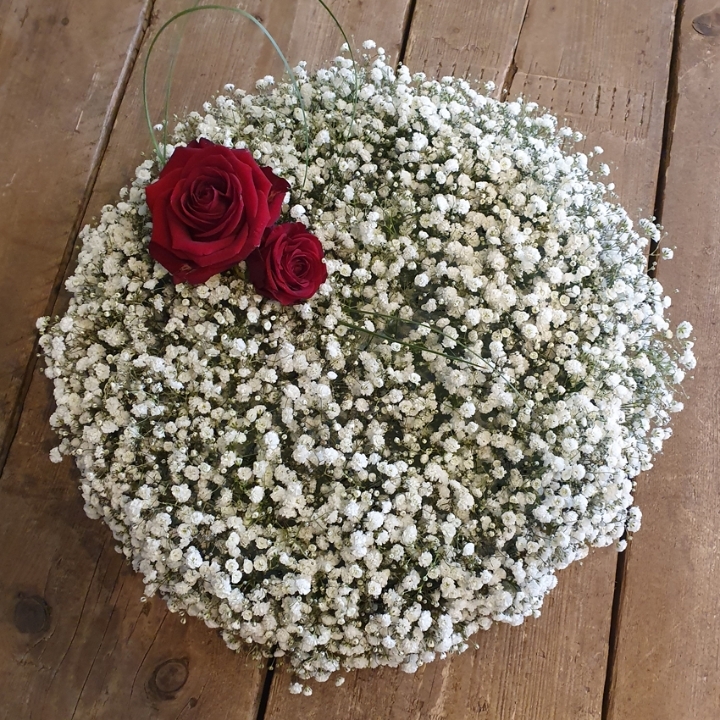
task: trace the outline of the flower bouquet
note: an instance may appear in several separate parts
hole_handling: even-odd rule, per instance
[[[648,243],[661,237],[657,226],[643,220],[637,229],[599,176],[608,169],[570,145],[581,138],[530,102],[498,102],[453,76],[437,81],[388,64],[384,51],[368,41],[358,63],[346,54],[311,75],[301,63],[289,81],[260,80],[253,95],[233,87],[181,120],[153,159],[144,161],[117,204],[104,207],[98,225],[84,228],[77,268],[66,284],[73,297],[63,318],[41,319],[41,344],[58,407],[50,419],[61,440],[51,459],[71,454],[80,469],[86,513],[108,523],[121,550],[144,577],[148,596],[159,592],[173,611],[201,618],[233,648],[253,647],[264,656],[285,657],[298,678],[324,680],[337,671],[385,665],[411,672],[445,653],[464,651],[474,634],[498,621],[516,625],[537,614],[560,569],[587,555],[590,546],[625,545],[625,534],[639,529],[640,513],[633,503],[634,480],[669,436],[669,414],[680,409],[675,387],[695,362],[687,322],[672,330],[663,313],[670,302],[646,271]]]

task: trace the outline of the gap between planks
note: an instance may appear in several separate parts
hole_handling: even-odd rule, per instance
[[[524,27],[528,16],[530,0],[526,0],[523,17],[512,52],[511,58],[504,76],[499,95],[499,100],[505,100],[510,91],[514,79],[517,73],[518,69],[516,61],[516,56],[517,52],[523,32]]]
[[[405,61],[406,53],[411,29],[412,21],[414,16],[417,0],[409,0],[406,16],[405,15],[401,44],[398,59],[398,66]]]
[[[678,83],[681,29],[685,6],[685,0],[677,0],[675,12],[672,49],[669,73],[667,97],[665,111],[662,146],[654,207],[655,222],[662,223],[668,169],[670,162],[679,94]],[[657,254],[659,242],[652,241],[649,249],[648,272],[652,278],[656,276],[656,270]]]
[[[98,141],[91,162],[87,181],[57,272],[49,294],[43,315],[51,315],[54,309],[73,256],[79,233],[110,139],[117,115],[139,53],[144,38],[151,21],[155,0],[146,0],[140,19],[127,54],[116,85],[109,102]],[[19,390],[9,415],[6,433],[0,444],[0,478],[2,478],[9,453],[16,436],[25,404],[37,363],[39,340],[37,333],[27,362]]]

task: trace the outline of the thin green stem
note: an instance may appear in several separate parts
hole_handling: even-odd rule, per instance
[[[478,365],[464,358],[450,355],[437,351],[431,349],[425,346],[405,342],[391,336],[375,331],[371,331],[363,327],[342,321],[338,321],[338,324],[353,330],[367,334],[387,341],[391,343],[396,343],[404,347],[420,352],[425,352],[442,357],[448,360],[461,362],[482,371],[487,371],[487,368]]]
[[[517,395],[525,399],[525,395],[515,387],[505,375],[500,371],[488,360],[480,355],[471,348],[460,341],[452,339],[454,342],[469,353],[483,362],[491,372],[496,372]],[[391,320],[398,320],[397,317],[374,311],[364,311],[357,308],[352,308],[347,306],[343,306],[346,310],[368,316],[376,316]],[[443,337],[447,337],[441,330],[429,324],[409,319],[401,321],[413,324],[419,327],[423,327]],[[463,358],[459,358],[454,356],[445,356],[465,362],[470,362]],[[399,342],[396,338],[393,342]]]
[[[163,121],[163,147],[167,147],[168,137],[168,129],[169,123],[168,119],[169,105],[170,98],[175,66],[180,47],[183,37],[187,22],[187,17],[180,26],[173,49],[171,52],[171,59],[165,86],[164,120]],[[203,0],[196,0],[193,7],[198,7]]]
[[[359,80],[356,62],[351,44],[342,26],[328,6],[323,0],[317,0],[329,15],[342,35],[349,52],[352,64],[354,77],[353,104],[350,123],[345,133],[349,133],[354,123],[359,93]]]
[[[365,311],[360,309],[343,306],[347,311],[356,312],[363,315],[380,317],[384,319],[406,322],[416,326],[425,328],[435,333],[444,337],[448,337],[441,329],[426,323],[410,319],[402,319],[397,316],[393,316],[375,311]],[[496,369],[491,362],[484,358],[465,344],[458,340],[451,338],[456,344],[486,364],[489,370],[495,373]]]
[[[142,93],[146,120],[153,144],[159,160],[163,165],[166,161],[165,146],[161,150],[157,142],[150,113],[147,92],[147,76],[150,57],[160,37],[168,27],[181,18],[196,12],[208,10],[223,10],[237,14],[249,20],[259,28],[270,42],[276,52],[281,59],[294,90],[302,112],[305,138],[305,169],[306,175],[309,162],[309,127],[305,105],[296,77],[285,56],[272,36],[259,20],[249,13],[241,9],[220,5],[205,5],[188,8],[175,14],[161,26],[151,42],[144,62],[142,80]],[[304,186],[306,177],[301,184]],[[169,81],[167,92],[169,94]]]

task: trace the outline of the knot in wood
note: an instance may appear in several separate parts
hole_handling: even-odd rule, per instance
[[[175,695],[187,682],[189,675],[188,660],[184,659],[172,659],[165,661],[157,666],[154,671],[149,683],[150,690],[161,699],[172,699]]]
[[[695,17],[692,22],[693,29],[700,34],[706,36],[716,36],[720,35],[720,7],[713,10]]]
[[[43,598],[39,596],[26,596],[21,594],[15,606],[13,619],[16,628],[19,632],[27,634],[36,634],[45,632],[50,628],[51,608]]]

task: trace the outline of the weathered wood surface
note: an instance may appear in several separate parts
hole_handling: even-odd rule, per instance
[[[418,0],[409,37],[407,65],[441,75],[455,73],[496,82],[497,91],[536,100],[588,135],[584,147],[605,146],[603,160],[618,166],[611,179],[617,183],[620,199],[632,210],[640,206],[646,214],[652,214],[662,146],[665,100],[670,67],[675,0],[646,0],[634,4],[596,0],[536,0],[502,3],[486,0],[469,5],[443,0]],[[318,687],[310,698],[288,696],[289,679],[284,672],[276,672],[266,717],[281,720],[299,711],[309,718],[333,717],[399,720],[494,718],[552,718],[572,720],[601,718],[608,655],[617,555],[608,549],[592,553],[584,563],[559,573],[559,585],[545,605],[541,620],[529,620],[520,628],[498,627],[474,637],[479,649],[426,667],[413,677],[394,671],[352,673],[343,687]],[[623,87],[622,110],[613,103]],[[634,101],[647,108],[638,115]]]
[[[64,719],[77,718],[132,719],[184,717],[248,719],[257,717],[266,667],[227,650],[217,634],[191,619],[185,625],[157,599],[141,604],[142,583],[117,553],[107,527],[84,516],[75,472],[68,462],[52,467],[46,455],[55,442],[47,423],[52,403],[50,383],[37,371],[31,383],[19,428],[0,481],[0,505],[7,520],[0,529],[0,718]],[[172,100],[172,111],[198,107],[231,80],[241,87],[281,66],[263,47],[259,30],[222,13],[203,11],[188,23],[175,73],[179,81]],[[140,101],[140,64],[135,64],[85,218],[87,223],[103,204],[113,201],[150,145]],[[246,8],[263,19],[282,47],[289,48],[290,58],[319,62],[335,55],[342,41],[331,21],[308,0],[300,2],[247,3]],[[359,5],[348,0],[334,8],[347,32],[376,37],[390,52],[399,50],[407,7],[405,0],[380,3],[376,0]],[[86,186],[74,186],[57,166],[58,179],[35,173],[39,193],[44,183],[68,183],[71,193],[48,202],[47,213],[63,212],[68,204],[76,210]],[[188,3],[184,0],[156,0],[152,24],[141,51],[142,58],[153,30]],[[151,97],[160,96],[165,77],[162,48],[151,77]],[[47,302],[60,257],[46,257],[50,278],[41,288]],[[30,302],[20,276],[14,286],[21,301]],[[28,270],[26,280],[41,282],[41,273]],[[107,11],[115,2],[93,0]],[[23,312],[35,316],[44,310],[41,306]],[[31,343],[23,350],[27,362]],[[103,59],[113,47],[104,46]],[[39,251],[48,248],[38,240]]]
[[[689,0],[684,5],[680,37],[677,98],[662,215],[669,245],[677,247],[675,260],[660,264],[658,277],[673,297],[672,318],[690,320],[696,328],[698,364],[694,381],[688,383],[686,409],[649,478],[639,486],[638,499],[644,513],[643,528],[630,545],[620,608],[617,657],[613,675],[609,720],[715,720],[720,712],[720,487],[717,476],[720,459],[718,390],[720,383],[718,304],[720,268],[720,119],[716,108],[720,92],[720,10],[704,0]]]
[[[35,318],[44,313],[70,238],[76,233],[86,203],[86,191],[98,166],[115,111],[122,95],[123,82],[150,6],[149,0],[129,0],[119,3],[78,0],[4,0],[0,4],[0,107],[3,118],[3,147],[0,156],[0,215],[2,222],[0,249],[0,306],[4,315],[0,330],[0,464],[4,459],[19,409],[18,400],[24,389],[27,362],[35,342]]]
[[[483,1],[463,4],[445,0],[418,0],[413,15],[405,61],[413,72],[422,71],[432,77],[453,75],[481,82],[494,82],[499,90],[509,75],[529,0],[510,0],[502,2]]]
[[[611,177],[621,201],[634,218],[653,216],[657,176],[662,148],[665,107],[677,0],[636,0],[630,3],[611,0],[568,1],[554,0],[531,0],[515,60],[517,68],[509,94],[526,96],[549,108],[572,127],[588,135],[584,147],[589,150],[598,144],[606,151],[602,159],[614,169]]]
[[[679,287],[674,317],[689,317],[698,330],[700,367],[684,414],[655,469],[640,480],[638,493],[646,523],[629,550],[614,638],[617,649],[604,716],[602,702],[608,659],[616,556],[607,549],[564,571],[540,618],[517,628],[499,627],[477,636],[478,649],[427,667],[412,677],[393,670],[355,672],[341,688],[317,685],[312,698],[288,695],[289,674],[275,671],[266,710],[261,701],[266,668],[227,650],[216,634],[192,620],[183,625],[157,598],[141,604],[142,584],[116,552],[108,530],[84,516],[75,473],[67,464],[52,467],[45,457],[55,441],[46,423],[52,403],[49,383],[36,372],[0,485],[0,689],[0,718],[208,718],[272,718],[423,719],[712,720],[720,707],[719,561],[716,534],[720,498],[714,482],[718,424],[714,300],[719,259],[712,245],[720,230],[720,173],[717,162],[720,32],[720,10],[706,0],[678,0],[684,9],[674,134],[662,218],[679,258],[659,269],[667,288]],[[36,317],[53,304],[72,238],[92,189],[84,223],[111,201],[150,146],[141,109],[138,66],[125,91],[123,74],[142,35],[143,14],[154,4],[152,28],[191,3],[186,0],[0,1],[0,105],[14,134],[0,155],[0,210],[5,224],[0,239],[0,293],[5,319],[0,339],[0,439],[24,395]],[[371,37],[396,56],[411,19],[406,58],[412,69],[496,81],[498,90],[538,100],[589,136],[583,147],[604,146],[622,202],[636,215],[653,213],[662,142],[676,0],[477,0],[471,4],[455,0],[339,0],[330,5],[357,44]],[[257,76],[280,73],[280,65],[258,30],[231,16],[203,11],[188,22],[177,66],[171,111],[196,108],[229,81],[247,87]],[[317,64],[334,56],[341,39],[315,0],[255,0],[242,4],[264,22],[293,61],[304,58]],[[161,96],[171,32],[151,68],[151,98]],[[121,95],[122,100],[106,153],[105,145]]]
[[[45,458],[55,441],[47,426],[52,390],[39,374],[32,384],[23,418],[3,475],[0,496],[4,514],[13,521],[0,525],[0,605],[3,614],[0,623],[0,674],[3,690],[0,717],[45,720],[97,718],[145,720],[172,717],[195,708],[196,717],[231,717],[243,720],[255,718],[265,668],[228,651],[217,635],[192,618],[185,626],[156,598],[141,604],[143,583],[116,551],[108,529],[84,516],[74,473],[67,465],[51,466]]]
[[[308,698],[289,694],[290,676],[281,670],[275,672],[266,719],[279,720],[301,715],[308,720],[339,718],[351,720],[443,720],[546,718],[599,718],[605,670],[609,607],[599,607],[594,598],[608,598],[608,579],[601,553],[595,553],[581,565],[574,566],[560,574],[560,586],[547,601],[541,618],[528,621],[521,627],[498,626],[473,638],[481,647],[458,656],[424,666],[413,676],[391,669],[361,671],[349,674],[342,687],[314,685],[313,695]],[[590,643],[587,638],[596,639],[598,623],[605,634],[604,642]]]

